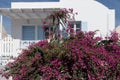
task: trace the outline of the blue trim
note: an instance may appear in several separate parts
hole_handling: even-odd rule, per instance
[[[84,31],[88,31],[87,22],[83,22],[82,20],[81,25],[81,30]]]

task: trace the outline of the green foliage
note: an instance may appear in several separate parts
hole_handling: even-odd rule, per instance
[[[105,40],[102,40],[101,37],[94,37],[95,33],[96,32],[90,32],[86,33],[81,31],[79,31],[76,35],[61,39],[61,43],[57,40],[53,42],[48,43],[47,41],[41,41],[37,43],[34,45],[29,46],[29,49],[27,50],[23,50],[23,52],[12,62],[7,64],[6,69],[3,74],[3,77],[4,75],[7,79],[10,76],[14,77],[13,78],[13,80],[41,80],[39,79],[46,80],[119,80],[120,78],[120,51],[119,40],[115,39],[116,38],[113,39],[110,37]]]

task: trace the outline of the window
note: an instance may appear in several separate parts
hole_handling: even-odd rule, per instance
[[[45,39],[44,34],[44,30],[40,27],[42,26],[22,26],[22,39],[25,40],[41,40]]]
[[[70,23],[72,27],[73,28],[75,29],[73,30],[80,31],[78,30],[87,31],[87,22],[81,21],[76,21],[74,22],[70,22]],[[75,26],[76,26],[76,27],[75,28]]]
[[[53,32],[53,27],[47,26],[45,26],[44,33],[45,39],[48,39],[50,34]]]
[[[77,31],[81,30],[81,21],[76,21],[76,31]]]
[[[75,29],[73,30],[79,31],[81,28],[81,21],[77,21],[73,22],[70,22],[71,27]]]
[[[35,40],[35,26],[23,26],[22,29],[22,39],[25,40]]]

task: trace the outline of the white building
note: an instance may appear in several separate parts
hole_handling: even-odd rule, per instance
[[[61,8],[67,8],[67,9],[71,8],[75,9],[73,10],[79,14],[75,16],[75,18],[79,25],[77,27],[84,31],[91,31],[100,30],[101,35],[104,36],[111,30],[113,30],[115,27],[115,10],[108,9],[107,7],[100,3],[94,0],[61,0],[58,2],[12,2],[11,4],[11,8],[1,8],[0,10],[0,14],[3,15],[10,17],[12,21],[11,25],[12,32],[11,30],[11,35],[13,39],[19,39],[20,41],[20,43],[14,43],[14,45],[23,45],[24,42],[28,42],[29,43],[32,41],[41,40],[45,39],[44,31],[41,27],[42,21],[41,23],[41,19],[43,19],[47,16],[54,11],[58,10]],[[19,48],[21,46],[19,46],[15,48]],[[9,52],[12,54],[14,53]],[[5,54],[8,55],[8,53]],[[3,52],[2,54],[4,54]]]

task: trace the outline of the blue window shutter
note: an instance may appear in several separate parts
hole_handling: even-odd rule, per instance
[[[81,29],[81,21],[76,21],[76,29]]]
[[[76,31],[77,31],[81,30],[81,21],[76,21]]]
[[[87,22],[83,22],[82,20],[81,25],[81,30],[84,31],[88,31]]]
[[[37,29],[38,34],[37,32],[38,38],[38,40],[41,40],[45,39],[44,30],[43,31],[42,27],[38,26]]]
[[[23,26],[22,29],[22,39],[25,40],[35,40],[35,26]]]

